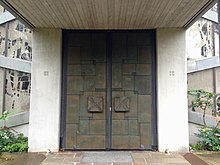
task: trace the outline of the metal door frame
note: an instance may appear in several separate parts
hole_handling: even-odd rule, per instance
[[[112,32],[136,32],[140,33],[147,32],[151,34],[151,39],[153,42],[151,46],[153,47],[153,53],[151,54],[152,64],[152,101],[151,130],[152,134],[151,139],[151,149],[144,149],[147,150],[158,150],[158,134],[157,123],[156,90],[156,30],[113,30],[109,31],[105,30],[63,30],[62,33],[63,38],[62,39],[62,71],[61,104],[61,111],[60,134],[60,150],[97,150],[105,151],[106,150],[144,150],[142,149],[112,149],[112,134],[111,136],[112,128],[112,114],[111,110],[112,104]],[[68,33],[85,33],[101,32],[106,34],[106,101],[106,140],[106,144],[105,149],[65,149],[66,129],[65,125],[66,117],[66,103],[67,83],[67,79],[66,75],[67,71],[67,44]]]
[[[112,69],[112,37],[111,32],[107,32],[106,50],[106,89],[107,87],[106,94],[106,150],[110,150],[112,149],[111,144],[112,146],[112,134],[111,136],[112,128],[112,114],[111,110],[112,104]]]

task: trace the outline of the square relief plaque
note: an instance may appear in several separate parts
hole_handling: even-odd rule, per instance
[[[115,97],[114,100],[114,108],[115,112],[128,112],[130,109],[130,98],[128,97],[122,96],[124,97]]]
[[[103,97],[93,96],[88,96],[87,100],[88,104],[88,112],[102,112],[103,110]]]

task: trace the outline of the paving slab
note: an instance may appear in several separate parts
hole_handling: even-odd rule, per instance
[[[192,154],[194,154],[199,157],[199,158],[205,162],[209,165],[220,165],[220,152],[214,152],[204,151],[202,152],[196,152]]]
[[[189,162],[193,165],[197,165],[195,164],[202,165],[209,165],[207,163],[195,155],[196,154],[190,153],[186,153],[182,155],[184,156],[183,157]]]
[[[28,153],[13,153],[11,154],[7,153],[3,153],[0,157],[0,164],[3,165],[40,165],[41,163],[46,157],[44,154]]]
[[[133,160],[131,156],[130,152],[85,152],[83,155],[81,162],[84,163],[114,163],[118,162],[129,163],[133,162]]]

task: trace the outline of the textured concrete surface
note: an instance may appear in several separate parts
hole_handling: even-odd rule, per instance
[[[33,35],[33,54],[34,54],[32,62],[31,88],[30,104],[29,127],[29,137],[28,135],[29,151],[32,152],[47,152],[49,148],[51,151],[56,152],[59,150],[60,132],[60,122],[61,86],[61,49],[62,33],[61,29],[35,29]]]
[[[158,117],[157,121],[158,125],[158,137],[159,151],[163,152],[168,149],[170,151],[187,152],[189,147],[188,117],[187,102],[187,78],[185,58],[185,30],[180,28],[169,28],[165,29],[157,29],[157,68],[157,111]]]

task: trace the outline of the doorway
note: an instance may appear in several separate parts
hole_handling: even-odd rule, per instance
[[[155,99],[155,67],[154,61],[155,55],[155,50],[154,31],[64,31],[63,36],[64,47],[63,71],[62,133],[61,132],[62,141],[62,148],[69,149],[100,149],[104,150],[109,149],[151,149],[155,139],[156,126]]]

